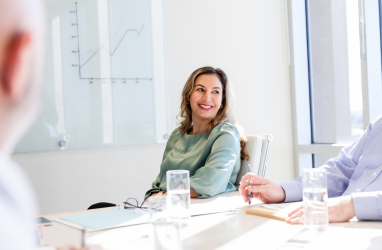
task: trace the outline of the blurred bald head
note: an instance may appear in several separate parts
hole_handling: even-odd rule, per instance
[[[36,113],[39,99],[40,85],[40,75],[42,63],[44,40],[43,33],[44,13],[41,0],[0,0],[0,152],[3,151],[10,153],[17,142],[29,127]]]

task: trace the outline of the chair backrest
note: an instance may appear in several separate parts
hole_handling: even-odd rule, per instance
[[[249,160],[243,159],[241,162],[241,167],[237,177],[236,183],[235,184],[237,188],[240,184],[240,180],[248,171],[248,163],[251,167],[251,172],[256,174],[256,175],[264,177],[266,170],[266,164],[268,156],[269,149],[270,143],[273,139],[273,137],[270,133],[269,135],[261,135],[247,136],[248,140],[246,146],[245,151],[249,154],[250,158]]]

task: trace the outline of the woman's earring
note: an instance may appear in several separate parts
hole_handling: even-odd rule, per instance
[[[223,106],[222,104],[220,107],[220,110]]]

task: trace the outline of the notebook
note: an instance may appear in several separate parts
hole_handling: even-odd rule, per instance
[[[59,219],[64,221],[76,224],[72,226],[79,228],[78,226],[80,226],[96,230],[111,228],[116,227],[131,225],[146,223],[148,222],[148,216],[144,214],[138,213],[124,209],[118,208],[114,208],[105,210],[93,212],[89,212],[61,217]]]

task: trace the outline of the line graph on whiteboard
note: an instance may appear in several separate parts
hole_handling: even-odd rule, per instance
[[[76,23],[71,24],[77,28],[77,51],[71,51],[78,54],[78,71],[80,79],[123,80],[152,80],[153,68],[152,47],[150,15],[150,9],[145,6],[143,1],[135,1],[134,5],[128,4],[132,1],[116,0],[100,0],[96,6],[84,4],[75,4]]]

